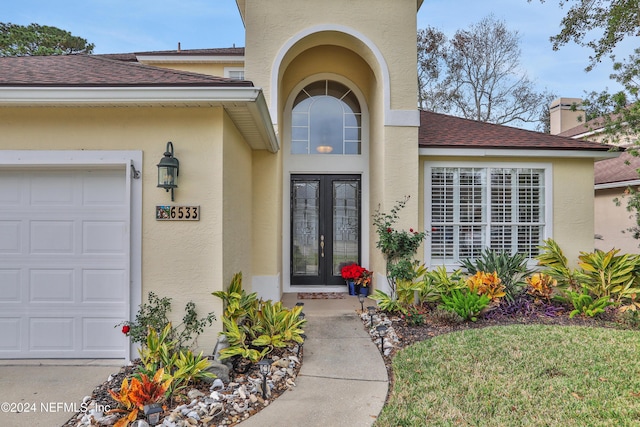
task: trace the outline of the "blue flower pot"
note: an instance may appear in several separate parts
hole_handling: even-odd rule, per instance
[[[360,286],[358,292],[361,295],[368,296],[369,292],[369,287],[364,287]]]
[[[355,285],[354,281],[347,281],[348,288],[349,294],[350,295],[356,295],[356,292]]]

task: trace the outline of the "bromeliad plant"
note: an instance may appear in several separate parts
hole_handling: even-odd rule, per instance
[[[491,300],[486,294],[480,294],[464,289],[460,290],[454,289],[450,295],[442,295],[442,308],[448,311],[456,313],[465,320],[469,320],[475,322],[484,309],[488,306]]]

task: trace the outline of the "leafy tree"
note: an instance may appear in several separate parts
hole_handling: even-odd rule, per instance
[[[55,27],[36,24],[35,23],[25,26],[9,23],[4,23],[0,22],[0,57],[9,56],[63,55],[61,54],[85,53],[89,54],[93,52],[94,44],[88,43],[86,39],[80,37],[74,36],[69,32]]]
[[[546,99],[546,94],[537,92],[533,83],[520,68],[520,60],[519,35],[517,31],[510,31],[504,22],[489,16],[465,30],[458,30],[450,41],[440,31],[430,27],[418,33],[418,55],[419,93],[420,107],[427,110],[445,112],[471,119],[499,124],[521,124],[538,122],[540,118],[540,109]]]
[[[586,70],[591,70],[604,56],[612,54],[617,44],[627,36],[640,36],[640,0],[559,0],[560,7],[571,4],[561,23],[561,31],[556,35],[551,37],[554,51],[570,42],[574,42],[579,45],[590,47],[593,51],[593,55],[589,57],[590,63]],[[542,4],[546,0],[540,0]]]
[[[560,33],[550,38],[555,50],[571,42],[590,48],[593,53],[589,56],[586,70],[590,71],[608,55],[613,62],[614,73],[610,77],[622,86],[623,90],[613,93],[607,91],[589,93],[584,103],[587,115],[587,127],[591,129],[602,129],[603,142],[629,145],[631,154],[637,155],[640,144],[640,48],[636,48],[630,56],[622,61],[616,60],[615,49],[626,37],[640,37],[640,0],[558,0],[561,7],[571,4],[565,16],[562,20]],[[636,239],[640,239],[640,193],[634,188],[629,188],[623,197],[627,199],[627,209],[635,219],[637,225],[629,229]],[[621,204],[620,200],[616,198],[615,203]]]

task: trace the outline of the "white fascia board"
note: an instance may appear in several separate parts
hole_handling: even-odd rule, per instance
[[[618,188],[626,188],[632,186],[636,186],[640,185],[640,179],[638,180],[632,180],[616,182],[609,183],[597,184],[594,187],[595,190],[609,189]]]
[[[471,149],[462,147],[458,148],[427,148],[421,147],[419,150],[419,156],[439,156],[462,157],[530,157],[553,158],[591,158],[599,160],[619,157],[621,152],[606,151],[606,152],[599,151],[577,150],[543,150],[521,149],[479,149],[481,148]]]
[[[136,55],[137,60],[142,63],[170,64],[171,63],[200,63],[204,64],[211,63],[244,63],[245,59],[244,55],[205,55],[185,54],[181,55]]]
[[[266,142],[268,151],[275,153],[279,151],[280,147],[278,140],[268,107],[262,91],[260,90],[255,101],[249,104],[249,110],[257,125],[263,139]]]
[[[254,102],[257,98],[262,89],[253,87],[231,87],[233,88],[204,86],[204,87],[59,87],[8,87],[0,88],[0,106],[70,106],[74,105],[121,106],[133,105],[140,106],[167,105],[183,105],[187,106],[208,105],[214,105],[226,102]]]

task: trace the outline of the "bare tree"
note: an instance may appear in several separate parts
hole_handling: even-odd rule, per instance
[[[520,66],[519,36],[517,31],[509,31],[504,22],[489,16],[465,30],[458,30],[448,43],[440,31],[428,28],[422,35],[431,39],[418,44],[422,55],[426,60],[421,63],[432,74],[424,73],[431,81],[422,76],[421,91],[428,88],[421,95],[421,107],[429,110],[447,112],[470,119],[499,124],[519,125],[538,122],[540,118],[539,111],[546,99],[545,94],[537,92],[533,83]],[[431,49],[424,52],[426,46]],[[433,98],[425,100],[429,95]]]

